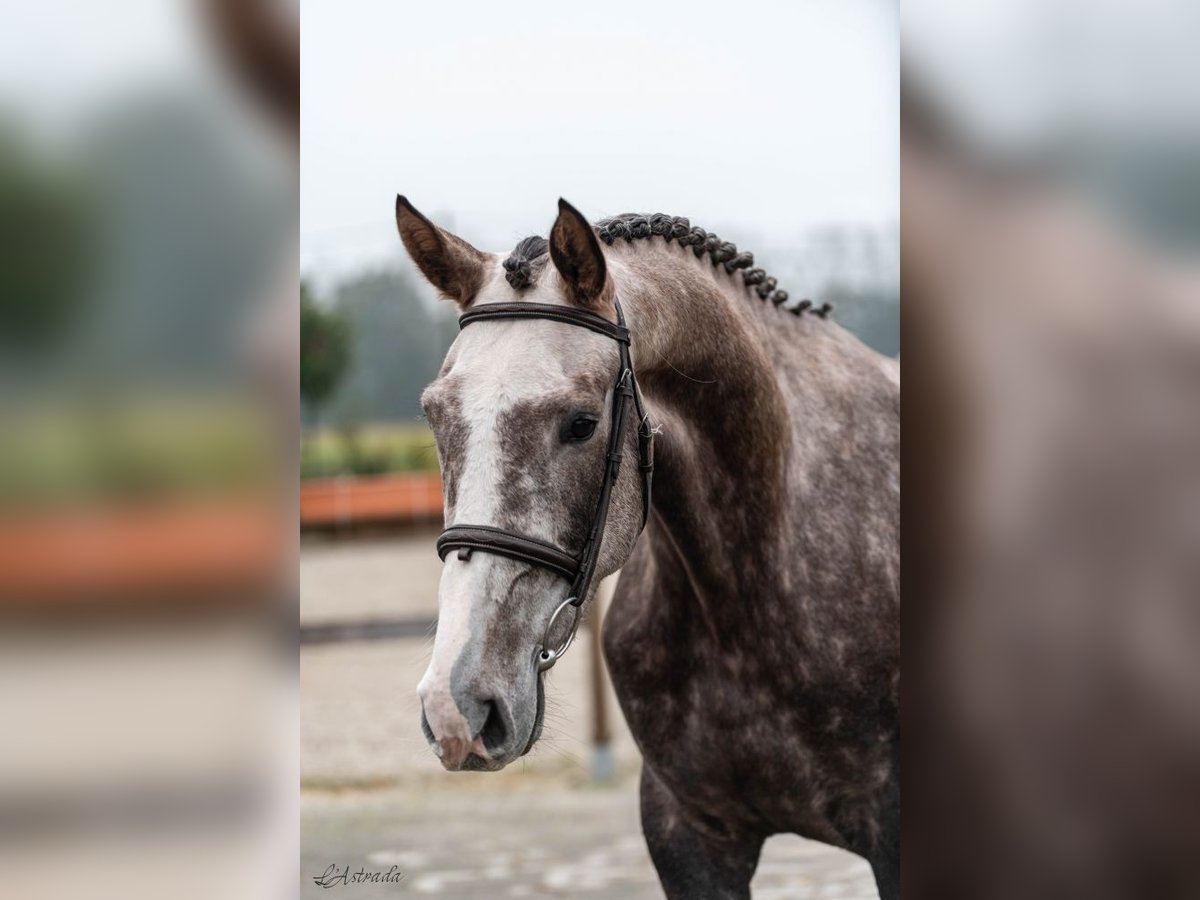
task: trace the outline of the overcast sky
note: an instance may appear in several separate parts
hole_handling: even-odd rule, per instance
[[[898,220],[898,29],[895,6],[887,0],[818,0],[814,2],[562,3],[336,3],[302,2],[302,169],[301,260],[305,271],[323,278],[400,253],[391,212],[395,193],[404,192],[420,209],[485,249],[504,250],[523,235],[547,230],[561,194],[593,218],[631,210],[689,215],[695,223],[740,234],[770,234],[774,241],[828,223],[887,226]]]

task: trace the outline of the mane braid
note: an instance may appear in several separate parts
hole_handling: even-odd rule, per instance
[[[707,254],[714,267],[722,265],[729,274],[741,269],[743,283],[761,298],[797,316],[807,312],[823,319],[833,310],[832,304],[825,302],[817,308],[810,299],[803,299],[793,306],[783,306],[789,298],[788,292],[777,288],[777,281],[762,269],[753,267],[753,253],[739,251],[735,245],[697,226],[692,226],[687,218],[658,213],[650,215],[627,213],[604,219],[594,225],[598,237],[610,246],[619,238],[628,241],[657,237],[691,248],[698,259]],[[522,239],[503,263],[507,280],[514,289],[525,289],[536,281],[548,258],[548,245],[545,239],[536,235]]]
[[[690,246],[697,258],[708,255],[714,267],[722,265],[729,274],[742,269],[742,280],[747,287],[752,288],[759,297],[798,316],[807,311],[824,319],[834,309],[828,301],[815,308],[811,300],[805,299],[790,307],[783,306],[789,298],[787,291],[776,288],[777,281],[762,269],[753,267],[753,253],[739,251],[734,243],[726,241],[698,226],[692,226],[687,218],[659,213],[649,215],[626,213],[599,221],[595,226],[599,238],[609,245],[622,238],[628,242],[651,237],[662,237],[668,242],[674,240],[683,246]]]

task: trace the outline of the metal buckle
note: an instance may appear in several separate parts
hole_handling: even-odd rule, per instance
[[[633,395],[632,371],[626,366],[619,375],[616,386],[616,391],[620,392],[632,397]]]
[[[548,623],[544,633],[541,648],[536,655],[537,671],[542,672],[550,669],[572,644],[578,629],[582,617],[579,608],[574,602],[577,598],[568,596],[556,609]],[[575,613],[570,629],[566,638],[556,650],[548,650],[548,644],[551,632],[564,609],[569,606],[574,607]]]

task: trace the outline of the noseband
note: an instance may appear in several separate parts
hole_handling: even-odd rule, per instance
[[[490,304],[465,312],[459,319],[460,329],[475,322],[493,319],[544,319],[585,328],[614,340],[618,344],[619,368],[614,388],[605,469],[592,522],[582,548],[576,555],[545,541],[486,525],[456,525],[446,528],[437,541],[437,552],[443,561],[451,550],[457,550],[459,559],[469,560],[472,552],[478,550],[522,561],[553,571],[570,582],[570,590],[548,621],[536,661],[539,672],[552,667],[569,647],[579,626],[581,604],[586,600],[592,582],[605,529],[612,490],[620,472],[629,401],[634,404],[638,418],[639,464],[643,484],[642,529],[646,524],[650,508],[653,466],[653,431],[647,417],[630,358],[630,339],[619,301],[615,301],[617,323],[579,309],[547,304],[518,302]],[[551,632],[568,606],[574,609],[569,635],[555,650],[548,647]]]

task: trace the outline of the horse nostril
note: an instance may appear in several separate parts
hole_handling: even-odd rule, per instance
[[[487,708],[487,716],[480,732],[480,737],[489,752],[496,752],[506,747],[510,730],[507,718],[497,701],[487,701],[485,704]]]
[[[420,719],[420,726],[422,731],[428,742],[432,745],[436,745],[437,740],[433,732],[423,707],[422,708]]]

